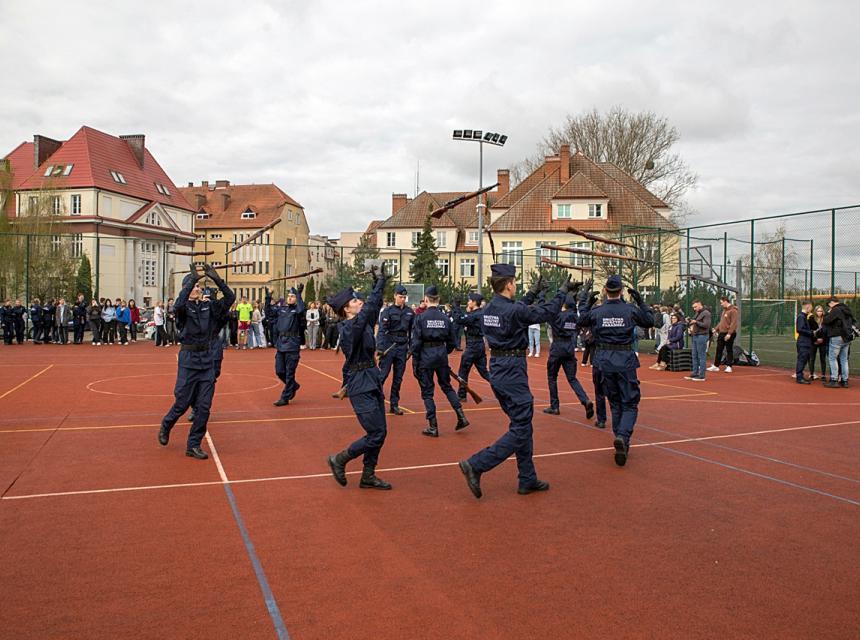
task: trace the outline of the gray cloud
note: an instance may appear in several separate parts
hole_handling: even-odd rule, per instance
[[[559,124],[568,113],[620,104],[632,110],[649,109],[667,116],[682,132],[679,150],[702,181],[690,200],[702,221],[860,202],[857,180],[860,82],[849,47],[859,24],[855,2],[745,2],[489,3],[482,5],[443,1],[424,6],[394,2],[249,2],[128,3],[88,2],[3,3],[0,39],[6,89],[0,99],[0,153],[37,133],[66,138],[84,123],[114,134],[143,132],[153,153],[177,183],[224,177],[237,182],[275,182],[305,206],[314,231],[336,235],[389,213],[391,192],[414,191],[416,161],[421,164],[421,187],[433,190],[469,189],[477,183],[477,148],[450,140],[451,129],[464,125],[506,132],[511,138],[506,148],[485,150],[485,181],[530,153],[549,126]]]

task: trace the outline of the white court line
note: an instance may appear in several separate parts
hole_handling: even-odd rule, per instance
[[[131,491],[230,484],[231,485],[253,483],[309,479],[330,477],[331,473],[318,473],[299,475],[266,477],[237,480],[227,480],[222,468],[220,472],[223,480],[192,483],[129,487],[33,494],[9,496],[3,496],[1,500],[20,500],[24,499],[121,492]],[[654,442],[633,444],[630,448],[643,448],[751,436],[824,428],[828,427],[860,424],[860,420],[848,421],[737,433],[677,439]],[[379,473],[431,469],[457,466],[459,462],[447,462],[377,469]],[[615,450],[612,446],[537,454],[533,458],[546,458]],[[359,471],[350,471],[348,475],[362,473]],[[507,459],[507,461],[515,460],[515,456]],[[213,455],[217,455],[213,446]],[[212,443],[210,438],[209,443],[211,448]]]
[[[205,437],[209,445],[211,453],[222,481],[224,483],[229,483],[229,480],[225,472],[216,448],[209,432],[207,431]]]

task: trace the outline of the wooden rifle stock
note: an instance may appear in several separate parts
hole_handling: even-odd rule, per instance
[[[279,281],[302,278],[305,277],[323,272],[323,268],[317,268],[310,271],[298,274],[287,276],[272,278],[268,281],[269,283]]]
[[[282,221],[281,218],[277,218],[250,236],[245,240],[235,245],[226,251],[226,256],[234,252],[240,248],[249,244],[277,225]]]
[[[451,376],[461,384],[465,390],[477,405],[478,404],[482,403],[483,399],[474,390],[470,388],[467,382],[456,373],[451,371]]]
[[[562,251],[582,255],[606,258],[644,263],[655,263],[653,261],[616,254],[600,251],[596,251],[556,245],[541,245],[541,249],[546,249],[554,251]]]
[[[474,192],[468,193],[447,202],[441,207],[434,210],[429,214],[431,218],[438,218],[446,212],[463,203],[471,199],[479,196],[499,186],[499,182],[488,187],[480,189]]]
[[[604,238],[600,236],[579,230],[571,226],[566,229],[566,232],[580,236],[593,241],[612,245],[637,249],[636,245],[631,244],[611,239]]]

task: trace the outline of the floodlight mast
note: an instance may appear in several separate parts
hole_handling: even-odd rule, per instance
[[[471,129],[453,130],[453,140],[478,142],[479,148],[479,190],[483,189],[483,143],[501,147],[506,143],[508,135]],[[478,291],[480,292],[483,285],[483,215],[486,208],[485,195],[481,194],[478,198],[476,206],[478,229],[478,251],[477,270],[476,274]]]

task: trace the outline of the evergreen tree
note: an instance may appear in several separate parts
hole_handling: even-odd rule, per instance
[[[324,281],[320,286],[319,294],[318,295],[318,299],[321,303],[325,303],[328,291],[327,293],[326,285]]]
[[[310,277],[308,282],[303,297],[306,302],[312,302],[316,301],[316,287],[314,277]]]
[[[431,226],[431,220],[429,214],[426,219],[417,243],[413,261],[410,267],[410,278],[413,283],[422,283],[426,286],[439,285],[441,276],[437,263],[437,256],[435,238]]]
[[[76,299],[77,293],[83,293],[85,301],[89,304],[93,297],[91,265],[88,257],[85,253],[81,258],[76,277],[74,294]]]

